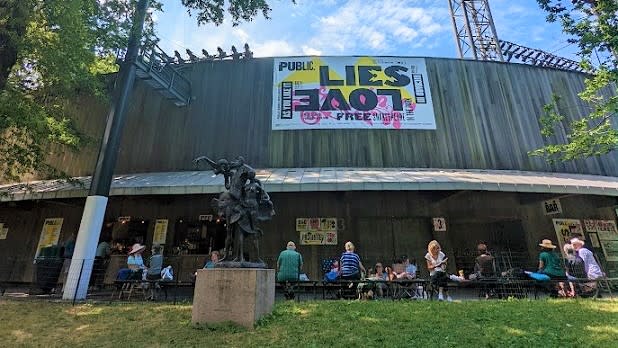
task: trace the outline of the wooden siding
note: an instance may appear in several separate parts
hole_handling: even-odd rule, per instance
[[[191,159],[205,154],[214,158],[242,156],[254,167],[382,167],[503,169],[568,172],[618,176],[618,158],[613,154],[591,159],[550,165],[542,159],[528,157],[527,152],[543,145],[544,141],[539,132],[538,116],[553,92],[562,95],[563,110],[571,118],[581,118],[585,110],[576,94],[583,89],[584,75],[523,65],[450,59],[427,58],[426,62],[436,117],[437,130],[305,130],[271,131],[273,58],[263,58],[247,61],[226,61],[197,63],[185,67],[185,73],[192,80],[194,100],[187,108],[178,108],[141,82],[137,82],[125,129],[116,173],[193,170]],[[53,161],[73,175],[89,175],[95,165],[97,142],[81,154],[66,154]],[[101,137],[106,108],[91,102],[75,108],[83,113],[79,123],[95,140]],[[565,134],[558,134],[556,138],[563,139]]]

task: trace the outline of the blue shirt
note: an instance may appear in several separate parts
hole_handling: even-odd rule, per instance
[[[360,257],[356,253],[352,252],[347,252],[347,251],[342,254],[340,261],[341,271],[342,276],[349,276],[360,272]]]
[[[409,264],[406,268],[406,272],[411,275],[414,276],[416,276],[417,266],[413,264]]]

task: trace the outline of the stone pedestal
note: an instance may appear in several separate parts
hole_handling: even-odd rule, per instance
[[[252,328],[255,322],[264,315],[272,312],[275,298],[275,271],[271,269],[233,268],[198,269],[196,280],[192,311],[192,323],[213,323],[231,321],[244,326]]]

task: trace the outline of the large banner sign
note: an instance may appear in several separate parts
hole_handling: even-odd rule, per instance
[[[424,58],[383,57],[284,57],[274,59],[272,130],[312,129],[436,129],[434,113]]]

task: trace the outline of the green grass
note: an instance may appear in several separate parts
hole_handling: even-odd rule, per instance
[[[37,301],[0,301],[0,346],[31,346],[174,347],[196,346],[207,347],[417,347],[425,346],[438,347],[618,347],[618,301],[566,300],[548,300],[544,301],[471,301],[455,303],[431,302],[354,301],[278,302],[273,313],[263,319],[251,330],[228,324],[194,326],[191,322],[191,306],[150,303],[112,304],[86,304],[74,306],[69,304]]]

